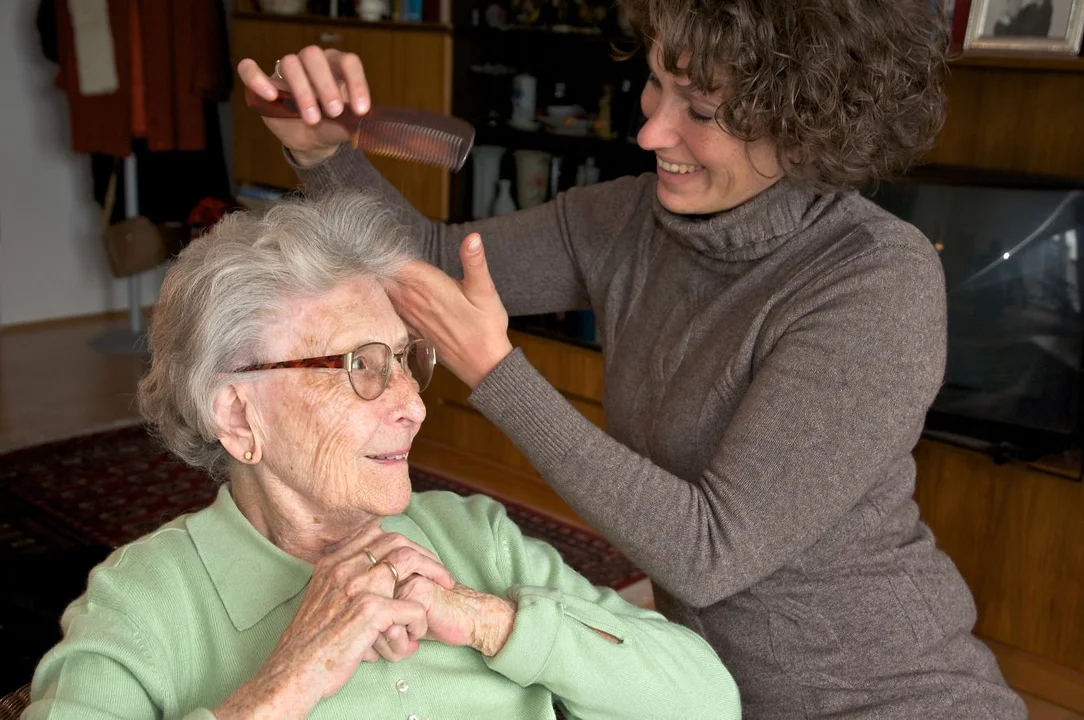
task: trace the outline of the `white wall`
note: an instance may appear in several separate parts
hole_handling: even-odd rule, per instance
[[[70,151],[66,98],[53,84],[56,66],[42,57],[34,21],[39,0],[0,0],[0,326],[126,309],[128,282],[111,278],[100,236],[100,208],[92,200],[89,158]],[[162,271],[158,269],[142,275],[143,305],[151,304],[156,299]]]

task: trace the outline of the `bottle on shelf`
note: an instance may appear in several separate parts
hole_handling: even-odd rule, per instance
[[[513,78],[513,110],[511,124],[515,128],[525,130],[536,130],[539,124],[534,120],[536,104],[536,92],[537,82],[535,77],[527,73],[521,73]]]
[[[600,179],[600,170],[593,157],[588,156],[583,164],[578,167],[576,177],[576,186],[583,186],[598,183]]]
[[[499,182],[499,188],[497,196],[494,202],[492,212],[493,216],[498,216],[514,212],[517,208],[511,194],[511,181],[507,179],[501,179]]]

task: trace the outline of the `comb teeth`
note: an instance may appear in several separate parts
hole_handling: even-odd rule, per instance
[[[365,152],[397,159],[434,165],[452,171],[458,171],[465,163],[474,141],[474,128],[462,119],[423,110],[376,106],[360,118],[348,109],[334,119],[353,134],[356,140],[355,147]],[[296,101],[290,93],[281,90],[278,99],[271,101],[265,100],[246,87],[245,100],[247,105],[263,116],[279,118],[299,118]]]
[[[417,162],[453,170],[459,170],[464,141],[461,136],[429,127],[388,120],[368,120],[363,117],[358,129],[358,146],[366,152],[399,160]]]
[[[462,167],[473,143],[474,129],[464,121],[419,110],[377,107],[361,118],[358,124],[358,147],[368,153],[396,159],[432,165],[455,171]]]

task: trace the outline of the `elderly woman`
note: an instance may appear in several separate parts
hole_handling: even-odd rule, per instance
[[[349,144],[340,116],[346,107],[363,114],[372,102],[358,56],[310,46],[282,58],[274,79],[248,58],[238,68],[247,87],[271,100],[284,85],[293,91],[305,120],[267,119],[313,194],[346,185],[379,189],[413,228],[426,261],[407,268],[399,308],[406,321],[435,343],[444,364],[471,388],[470,403],[505,432],[565,500],[651,576],[659,610],[706,636],[738,681],[747,718],[1023,718],[1025,705],[1006,685],[990,650],[971,634],[976,618],[972,596],[952,561],[940,552],[913,499],[916,471],[911,453],[944,375],[946,322],[944,280],[938,256],[921,232],[862,198],[856,187],[902,171],[932,145],[944,115],[945,21],[936,1],[911,0],[619,0],[639,31],[650,74],[642,93],[639,147],[657,156],[656,172],[573,189],[538,207],[460,226],[438,224],[416,212]],[[506,308],[512,316],[593,308],[605,360],[605,432],[589,421],[508,341]]]
[[[406,459],[426,412],[419,394],[431,377],[435,356],[429,341],[409,338],[384,289],[405,260],[406,233],[371,198],[337,195],[315,204],[287,203],[262,217],[234,214],[185,250],[167,276],[151,327],[152,367],[140,386],[141,407],[149,422],[178,457],[225,480],[214,503],[118,550],[91,574],[87,590],[63,615],[64,640],[43,658],[35,675],[28,718],[301,718],[548,718],[556,700],[577,717],[739,717],[739,702],[734,683],[709,646],[695,634],[590,583],[562,562],[553,548],[523,536],[498,503],[484,497],[462,498],[444,491],[412,495]]]

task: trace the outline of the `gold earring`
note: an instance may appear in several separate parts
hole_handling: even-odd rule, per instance
[[[244,459],[247,461],[251,461],[253,457],[253,453],[250,451],[246,451],[244,454]]]

